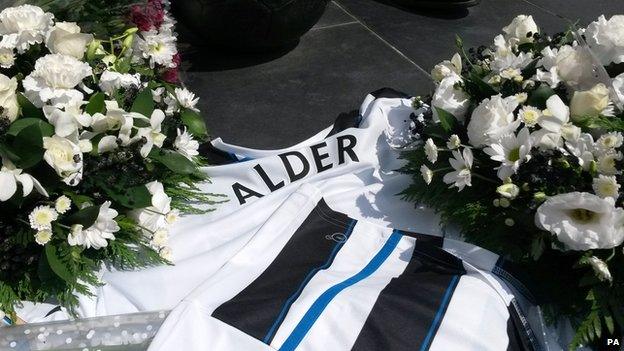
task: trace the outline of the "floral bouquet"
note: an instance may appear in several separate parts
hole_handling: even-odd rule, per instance
[[[403,171],[414,174],[412,186],[403,193],[407,198],[432,207],[440,214],[443,223],[456,225],[465,239],[491,250],[519,264],[535,284],[535,292],[552,323],[563,316],[570,320],[576,331],[571,348],[611,335],[620,335],[624,329],[624,198],[621,186],[624,182],[623,132],[624,124],[624,16],[601,17],[584,29],[573,29],[551,36],[541,32],[531,17],[522,15],[515,18],[494,40],[493,46],[465,49],[460,38],[456,40],[459,53],[434,67],[432,75],[438,87],[430,98],[415,98],[411,124],[415,147],[403,154],[409,162]]]
[[[198,99],[188,90],[172,84],[178,62],[173,23],[163,4],[151,0],[133,11],[135,18],[144,10],[146,18],[159,19],[141,28],[131,28],[107,38],[82,33],[77,23],[56,21],[53,14],[31,4],[8,8],[0,12],[0,149],[0,309],[10,314],[21,301],[55,301],[71,310],[77,303],[76,293],[89,294],[89,286],[99,284],[96,273],[104,264],[121,269],[130,269],[171,262],[173,255],[167,244],[169,226],[182,213],[200,213],[209,209],[191,207],[190,202],[214,203],[215,196],[202,193],[195,185],[207,178],[198,168],[205,162],[198,156],[198,140],[207,137],[206,127],[196,107]]]

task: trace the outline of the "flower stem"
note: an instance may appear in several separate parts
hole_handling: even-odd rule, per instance
[[[498,184],[498,182],[494,180],[481,175],[473,172],[471,172],[473,177],[480,179],[494,184]]]

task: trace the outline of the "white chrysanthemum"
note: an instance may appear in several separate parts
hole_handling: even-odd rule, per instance
[[[517,100],[513,95],[502,99],[502,95],[499,94],[485,99],[474,110],[470,121],[467,128],[467,133],[471,144],[476,147],[489,144],[500,138],[500,136],[508,134],[516,129],[519,122],[515,122],[514,111],[519,105]]]
[[[159,250],[159,254],[161,258],[165,259],[167,261],[172,262],[173,260],[173,253],[171,248],[169,247],[164,247]]]
[[[198,155],[199,142],[193,138],[192,134],[188,133],[186,127],[182,132],[179,128],[177,131],[177,136],[174,142],[174,146],[177,152],[184,156],[190,160],[192,160],[193,157]]]
[[[431,163],[435,163],[437,161],[438,155],[438,149],[437,147],[431,138],[429,138],[425,143],[424,149],[427,158]]]
[[[174,92],[177,101],[180,106],[186,109],[192,110],[196,112],[200,112],[196,107],[199,100],[199,98],[195,96],[195,94],[185,88],[175,88]]]
[[[46,229],[38,231],[35,235],[35,241],[40,245],[44,245],[48,243],[51,239],[53,234],[51,230]]]
[[[171,31],[165,30],[158,31],[154,29],[146,32],[141,32],[141,35],[136,38],[136,43],[135,50],[144,58],[149,60],[150,65],[152,68],[157,64],[162,66],[171,68],[175,67],[174,57],[177,53],[176,38]]]
[[[100,77],[98,85],[103,92],[110,96],[114,94],[117,89],[121,88],[140,87],[141,85],[141,79],[140,74],[128,74],[130,73],[123,74],[115,71],[105,70]]]
[[[43,42],[46,34],[53,21],[53,14],[44,12],[40,7],[29,5],[22,5],[20,6],[7,8],[0,12],[0,33],[2,40],[0,46],[5,47],[15,47],[19,53],[24,53],[31,45]]]
[[[23,173],[22,169],[15,168],[15,165],[6,159],[2,159],[2,167],[0,170],[0,202],[9,200],[16,192],[18,183],[22,184],[22,196],[25,197],[29,195],[34,188],[41,194],[46,197],[48,197],[48,193],[39,182],[39,181],[29,174]]]
[[[0,48],[0,67],[5,68],[10,68],[14,65],[15,61],[15,54],[13,50],[14,49],[6,48]]]
[[[618,153],[610,153],[604,154],[598,157],[597,164],[598,172],[604,175],[614,175],[618,173],[618,170],[616,166],[616,162],[622,159],[622,155],[619,151]]]
[[[51,229],[51,223],[58,218],[58,213],[48,205],[42,205],[37,207],[30,213],[29,218],[29,222],[32,229],[38,230],[42,230]]]
[[[50,101],[54,104],[61,103],[67,103],[71,101],[83,101],[83,94],[74,88],[81,83],[84,78],[92,75],[92,70],[88,63],[83,62],[73,57],[59,54],[49,54],[40,58],[36,61],[34,71],[23,80],[23,84],[26,96],[36,107],[41,107],[46,103]]]
[[[58,213],[63,214],[67,212],[71,207],[71,202],[70,198],[64,195],[61,195],[55,202],[55,209]]]
[[[598,178],[594,178],[592,185],[594,192],[599,196],[603,198],[610,197],[616,199],[619,197],[620,184],[617,183],[615,176],[611,176],[599,175]]]
[[[611,63],[619,63],[624,62],[624,15],[615,15],[606,21],[605,15],[601,15],[597,20],[588,25],[584,33],[587,43],[591,48],[603,65],[607,66]]]
[[[166,214],[165,219],[168,224],[172,224],[178,221],[179,217],[180,217],[180,213],[178,210],[174,209],[173,209]]]
[[[525,106],[519,111],[518,116],[525,125],[529,127],[533,127],[537,125],[542,115],[542,111],[536,107],[530,106]]]
[[[421,165],[420,170],[422,176],[424,181],[428,186],[431,182],[434,174],[432,170],[430,169],[425,165]]]
[[[163,228],[164,229],[159,229],[155,231],[152,237],[151,244],[154,246],[159,247],[163,247],[167,245],[168,244],[169,234],[167,230]]]
[[[607,281],[612,282],[612,276],[609,270],[608,266],[606,262],[594,256],[588,257],[588,262],[591,266],[599,280],[603,281]]]
[[[461,191],[466,186],[471,186],[471,170],[473,162],[473,154],[470,148],[464,148],[462,154],[457,150],[452,151],[453,157],[449,159],[449,161],[454,170],[454,171],[448,173],[443,177],[443,181],[447,184],[451,184],[448,188],[455,186]]]
[[[431,104],[433,108],[433,118],[435,122],[439,121],[438,113],[436,108],[439,108],[453,115],[458,121],[463,122],[470,102],[469,97],[465,91],[457,86],[463,81],[459,75],[453,74],[443,79],[437,87],[432,98]]]
[[[535,220],[537,226],[556,235],[558,240],[563,244],[566,250],[586,251],[592,249],[609,249],[620,245],[624,240],[624,209],[616,208],[614,200],[610,198],[603,199],[596,195],[583,192],[573,192],[549,197],[536,211]]]
[[[98,216],[94,224],[85,230],[82,225],[73,225],[69,236],[68,237],[68,243],[72,246],[82,246],[87,249],[90,248],[99,249],[108,246],[108,240],[115,240],[114,233],[121,230],[115,219],[119,213],[115,210],[110,208],[111,202],[107,201],[100,206]]]
[[[620,147],[623,145],[624,139],[622,133],[618,132],[610,132],[604,134],[600,136],[596,142],[596,146],[599,152],[607,153],[611,152],[615,149]]]
[[[461,140],[458,135],[454,134],[452,134],[446,144],[448,149],[453,150],[458,148],[461,144]]]
[[[500,138],[498,142],[492,144],[483,151],[488,154],[492,160],[502,163],[497,169],[498,170],[497,174],[500,179],[504,180],[516,173],[522,163],[528,161],[530,158],[530,151],[532,147],[532,142],[528,128],[523,128],[517,135],[510,133]]]

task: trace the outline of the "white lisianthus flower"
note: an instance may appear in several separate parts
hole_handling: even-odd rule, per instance
[[[142,232],[149,237],[159,229],[166,228],[168,224],[167,215],[171,214],[171,198],[165,193],[163,184],[157,181],[153,181],[145,185],[152,196],[151,202],[151,206],[146,208],[134,210],[130,212],[129,216],[135,220],[141,227]]]
[[[458,188],[458,191],[463,190],[465,186],[471,186],[471,170],[473,162],[473,154],[470,148],[464,148],[462,154],[457,150],[452,151],[453,157],[449,159],[449,161],[454,170],[454,171],[448,173],[443,177],[443,181],[447,184],[452,184],[448,187],[450,188],[454,186]]]
[[[588,257],[588,262],[594,271],[599,280],[603,281],[607,281],[612,282],[612,276],[609,270],[607,263],[600,259],[594,256]]]
[[[175,97],[179,105],[184,108],[197,112],[200,111],[196,108],[199,98],[195,96],[195,94],[185,88],[175,88],[174,93],[175,93]]]
[[[536,107],[530,106],[525,106],[518,112],[518,117],[525,125],[529,127],[533,127],[537,125],[542,115],[542,111]]]
[[[607,66],[611,63],[620,63],[624,62],[624,15],[615,15],[606,21],[605,15],[601,15],[597,20],[588,25],[584,33],[587,43],[604,66]]]
[[[172,262],[173,260],[173,253],[171,248],[169,247],[164,247],[158,251],[161,258],[165,259],[167,261]]]
[[[55,202],[55,209],[59,214],[63,214],[67,212],[71,207],[71,202],[70,198],[64,195],[61,195]]]
[[[456,149],[461,145],[461,140],[458,135],[454,134],[452,134],[447,142],[447,148],[451,150]]]
[[[92,75],[92,70],[88,63],[82,62],[71,56],[56,54],[49,54],[40,58],[36,61],[34,71],[23,80],[23,85],[25,90],[25,94],[32,103],[37,107],[41,107],[50,100],[53,104],[62,103],[67,103],[70,101],[83,101],[83,94],[74,88],[81,83],[84,78]]]
[[[514,111],[519,105],[517,100],[513,95],[502,99],[502,95],[499,94],[483,100],[474,110],[470,121],[467,127],[467,133],[471,144],[476,147],[489,144],[498,139],[503,135],[511,133],[517,128],[519,121],[515,121]]]
[[[438,157],[438,149],[437,147],[431,138],[429,138],[425,143],[424,149],[427,158],[432,164],[436,162]]]
[[[585,251],[592,249],[609,249],[620,245],[624,240],[624,209],[616,208],[612,198],[603,199],[596,195],[584,192],[574,192],[557,195],[549,198],[536,210],[535,220],[538,227],[554,234],[567,250]]]
[[[184,156],[190,160],[195,156],[199,154],[198,150],[199,146],[199,142],[193,138],[192,134],[188,133],[185,127],[185,129],[181,131],[179,128],[177,131],[177,136],[174,142],[174,146],[177,152]]]
[[[619,152],[615,153],[609,153],[598,156],[597,164],[598,172],[604,175],[614,175],[618,173],[618,170],[616,166],[616,162],[622,160],[622,153]]]
[[[607,110],[610,104],[609,95],[610,97],[610,91],[604,84],[600,83],[588,90],[584,91],[575,91],[573,94],[570,105],[571,117],[591,117],[601,115],[599,114],[608,115],[613,112]]]
[[[44,159],[56,172],[62,179],[64,183],[74,187],[82,180],[83,162],[82,152],[78,144],[69,139],[54,135],[53,137],[43,137]]]
[[[620,147],[623,145],[624,139],[622,133],[618,132],[610,132],[604,134],[600,136],[596,142],[596,147],[598,152],[605,153],[609,153],[615,151],[613,150]]]
[[[18,85],[16,77],[10,78],[0,73],[0,105],[2,108],[2,112],[0,115],[2,117],[8,118],[10,122],[15,121],[20,111],[20,109],[17,98],[16,92]]]
[[[53,209],[49,206],[45,205],[41,205],[33,209],[33,210],[29,215],[29,222],[32,229],[39,230],[47,230],[51,229],[52,222],[58,219],[58,213]]]
[[[507,199],[513,200],[514,199],[519,195],[520,189],[518,186],[512,183],[506,183],[497,187],[496,192],[503,197]]]
[[[22,196],[25,197],[29,195],[34,188],[41,194],[48,198],[48,194],[39,181],[29,174],[23,173],[22,169],[16,168],[10,161],[3,159],[2,166],[0,170],[0,202],[6,201],[12,197],[17,191],[17,183],[22,184]]]
[[[611,176],[599,175],[598,178],[594,178],[592,185],[594,192],[599,196],[603,198],[610,197],[616,200],[619,196],[620,183],[619,185],[615,176]]]
[[[147,157],[154,146],[161,148],[167,136],[161,133],[161,125],[166,116],[162,110],[157,109],[153,111],[153,112],[149,120],[151,125],[148,127],[143,127],[138,129],[137,134],[133,137],[132,142],[145,138],[146,142],[140,149],[140,153],[143,157]]]
[[[433,179],[433,175],[434,175],[433,171],[428,167],[425,165],[421,165],[420,170],[423,179],[427,185],[429,185]]]
[[[46,244],[51,240],[52,236],[52,231],[48,229],[38,231],[35,235],[35,242],[42,246]]]
[[[154,232],[154,233],[152,237],[151,244],[154,246],[159,247],[163,247],[167,245],[168,244],[169,234],[167,230],[165,229],[159,229]]]
[[[459,75],[451,75],[451,76],[444,78],[437,87],[432,98],[431,104],[433,107],[433,119],[435,122],[439,122],[438,112],[435,108],[439,108],[453,115],[459,122],[463,122],[469,105],[469,96],[460,88],[455,86],[463,81]]]
[[[92,122],[92,117],[81,109],[85,102],[79,101],[70,101],[67,103],[56,106],[47,105],[42,108],[45,116],[48,120],[55,128],[55,134],[61,137],[67,137],[77,132],[81,129],[90,126]]]
[[[529,160],[532,146],[532,140],[528,128],[524,128],[516,135],[512,133],[502,136],[497,142],[493,143],[488,147],[484,149],[484,152],[489,155],[491,159],[502,164],[496,169],[498,170],[497,175],[501,180],[505,180],[517,172],[521,164]]]
[[[578,160],[580,166],[585,170],[589,170],[590,165],[595,159],[594,155],[595,151],[595,145],[594,140],[591,134],[587,133],[582,133],[577,140],[569,141],[566,142],[566,146],[572,155],[576,156]]]
[[[66,55],[74,57],[78,59],[82,59],[87,49],[88,44],[94,39],[93,34],[80,33],[81,29],[76,23],[70,22],[56,22],[55,26],[51,28],[47,35],[45,44],[52,53]]]
[[[68,243],[72,246],[82,246],[87,249],[90,248],[99,249],[108,246],[108,240],[115,240],[114,233],[120,230],[120,228],[115,219],[118,215],[117,211],[110,208],[111,202],[107,201],[100,206],[98,216],[93,225],[86,229],[84,229],[82,225],[73,225],[70,233],[68,236]]]
[[[9,48],[4,48],[0,47],[0,67],[5,68],[10,68],[14,65],[15,61],[15,54],[13,49]]]
[[[135,44],[135,52],[145,59],[149,59],[150,67],[154,68],[156,64],[171,68],[175,67],[175,63],[173,61],[174,56],[177,54],[176,37],[171,31],[165,30],[161,30],[159,31],[154,29],[146,32],[141,32],[141,35],[136,37]]]
[[[46,33],[53,22],[53,14],[44,12],[40,7],[29,5],[21,5],[21,6],[5,8],[0,14],[0,35],[2,39],[0,46],[5,47],[15,47],[19,53],[24,53],[32,45],[43,42]]]
[[[456,52],[450,60],[445,60],[435,65],[431,72],[432,79],[437,82],[441,82],[445,78],[454,74],[460,75],[462,68],[462,63],[461,56]]]
[[[533,34],[540,32],[537,26],[531,15],[517,15],[512,21],[509,25],[503,28],[503,31],[507,40],[519,44],[530,42],[533,42]]]
[[[140,87],[141,85],[141,78],[139,73],[131,74],[127,73],[123,74],[115,71],[105,70],[101,75],[98,84],[100,88],[104,92],[109,96],[113,95],[117,89],[121,88]]]

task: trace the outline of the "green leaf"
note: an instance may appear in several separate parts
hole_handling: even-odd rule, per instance
[[[81,224],[85,228],[87,228],[94,224],[99,214],[100,206],[91,206],[80,210],[77,212],[66,218],[65,222],[70,225],[77,224]]]
[[[53,272],[61,278],[66,281],[72,283],[74,280],[72,276],[67,267],[58,256],[58,254],[55,246],[47,244],[49,245],[45,245],[45,254],[49,265]]]
[[[203,119],[200,114],[196,112],[191,110],[186,109],[181,113],[180,117],[182,121],[187,128],[190,133],[199,138],[203,138],[203,137],[207,136],[207,128],[205,123]]]
[[[451,132],[455,126],[457,122],[457,121],[453,115],[445,110],[437,107],[434,108],[436,109],[440,123],[440,124],[445,131],[447,132]]]
[[[115,63],[115,67],[116,71],[123,74],[128,73],[131,67],[131,58],[127,57],[124,57],[117,59]]]
[[[100,92],[99,92],[95,94],[89,99],[89,101],[87,105],[86,104],[85,110],[88,114],[93,115],[97,113],[104,113],[105,111],[105,97],[104,93]]]
[[[549,97],[556,93],[546,84],[542,84],[536,89],[531,93],[527,100],[527,104],[541,109],[546,109],[546,102]]]
[[[135,100],[132,105],[131,112],[136,112],[141,114],[149,118],[154,110],[154,102],[152,96],[151,90],[147,89],[143,89],[137,96]]]
[[[9,128],[6,134],[10,135],[15,136],[25,128],[35,125],[41,132],[42,136],[51,136],[54,132],[54,127],[50,124],[40,119],[36,118],[21,118],[12,123]]]
[[[198,172],[198,170],[195,164],[187,158],[176,152],[169,150],[154,148],[150,153],[148,157],[154,160],[159,162],[172,171],[176,173],[185,174],[192,174]]]
[[[17,96],[18,102],[21,108],[22,116],[26,118],[35,118],[44,119],[45,117],[42,110],[36,107],[20,92]]]
[[[537,64],[539,61],[539,59],[535,59],[529,63],[524,69],[522,69],[521,73],[524,78],[527,79],[535,75],[536,71]]]
[[[110,186],[104,182],[99,183],[111,199],[125,207],[132,209],[136,209],[148,207],[152,205],[152,196],[148,189],[143,185],[127,188]]]
[[[35,124],[32,124],[20,130],[15,137],[11,147],[12,152],[18,156],[20,160],[15,160],[16,165],[20,168],[24,169],[32,167],[41,161],[44,153],[43,144],[43,138],[42,131],[39,125]]]
[[[602,330],[601,321],[597,314],[593,321],[595,334],[597,338],[600,338],[602,334]]]
[[[613,317],[609,315],[606,315],[602,318],[604,318],[605,324],[610,334],[614,334],[615,329],[614,325],[614,321]]]
[[[478,89],[483,96],[490,97],[490,96],[498,94],[498,90],[497,92],[492,86],[488,84],[480,77],[475,72],[471,72],[469,76],[469,81],[473,83]]]

